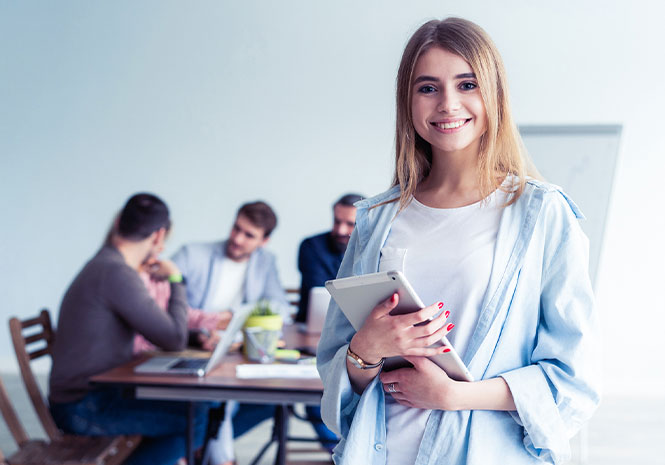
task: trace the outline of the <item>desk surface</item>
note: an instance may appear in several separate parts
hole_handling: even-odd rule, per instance
[[[149,357],[149,354],[96,376],[91,379],[94,384],[132,387],[136,389],[136,397],[141,398],[179,400],[195,400],[216,401],[233,400],[252,403],[286,403],[301,402],[309,404],[319,404],[324,387],[320,379],[238,379],[235,374],[236,365],[247,362],[240,353],[236,352],[224,357],[221,363],[204,377],[190,376],[156,375],[137,374],[132,371],[134,367]],[[306,346],[315,348],[320,336],[300,333],[294,326],[288,326],[283,329],[287,349]]]

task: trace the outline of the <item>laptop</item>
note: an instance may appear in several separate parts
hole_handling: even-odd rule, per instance
[[[236,334],[242,327],[254,305],[245,305],[235,311],[231,320],[220,341],[209,358],[184,357],[180,356],[160,356],[154,357],[138,365],[134,368],[134,372],[138,374],[159,374],[193,376],[203,377],[213,368],[217,365],[228,351],[235,338]]]
[[[307,312],[307,322],[300,327],[302,331],[308,334],[320,334],[323,328],[327,311],[331,297],[329,291],[324,287],[314,287],[310,289]]]

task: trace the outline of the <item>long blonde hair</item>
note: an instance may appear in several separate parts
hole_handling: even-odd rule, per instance
[[[418,135],[414,127],[411,110],[413,72],[419,57],[432,47],[440,47],[464,58],[469,64],[476,76],[487,116],[487,128],[480,141],[479,165],[479,185],[483,199],[499,187],[507,176],[513,175],[514,184],[506,189],[512,193],[506,205],[513,203],[523,193],[526,174],[537,176],[536,170],[530,163],[510,110],[506,75],[503,63],[497,48],[484,30],[473,22],[459,18],[452,17],[441,21],[433,20],[422,25],[413,35],[407,44],[402,56],[397,77],[396,108],[396,160],[393,186],[400,185],[400,210],[407,206],[415,194],[418,184],[429,175],[432,163],[432,149],[430,144]]]

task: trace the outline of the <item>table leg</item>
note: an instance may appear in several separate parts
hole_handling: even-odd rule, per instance
[[[188,464],[195,464],[194,457],[194,426],[195,406],[194,402],[188,402],[187,432],[186,435],[186,453]]]
[[[288,412],[287,405],[283,404],[279,404],[276,406],[275,421],[275,428],[277,435],[278,448],[275,461],[275,465],[285,465],[286,461],[286,447],[288,432],[288,420],[289,416]]]

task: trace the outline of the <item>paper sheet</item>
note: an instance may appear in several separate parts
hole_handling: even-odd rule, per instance
[[[271,378],[319,378],[318,372],[315,364],[286,364],[274,363],[272,364],[241,364],[236,367],[236,374],[237,378],[242,379]]]

